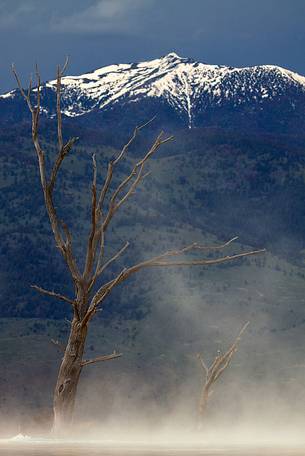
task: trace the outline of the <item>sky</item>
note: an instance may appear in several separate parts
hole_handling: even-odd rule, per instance
[[[245,66],[261,64],[277,64],[305,75],[305,0],[21,0],[0,0],[0,94],[15,86],[10,69],[11,63],[15,64],[25,83],[36,62],[39,66],[43,80],[52,79],[55,73],[56,65],[64,61],[66,55],[70,58],[69,74],[80,74],[109,64],[147,60],[161,56],[173,51],[183,57],[189,57],[202,62],[235,66]]]

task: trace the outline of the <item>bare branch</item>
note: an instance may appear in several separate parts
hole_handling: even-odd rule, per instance
[[[60,225],[64,225],[59,220],[53,203],[52,194],[57,174],[58,171],[63,159],[67,154],[77,138],[73,138],[67,142],[59,153],[51,174],[50,183],[48,183],[45,165],[45,157],[39,141],[38,130],[40,110],[41,88],[41,80],[38,68],[36,65],[37,93],[37,104],[34,108],[29,98],[30,90],[29,91],[28,96],[26,96],[21,86],[21,84],[15,69],[13,66],[13,71],[22,94],[25,98],[32,115],[32,137],[38,159],[41,184],[44,196],[46,207],[57,247],[59,248],[70,270],[72,276],[74,280],[80,278],[80,276],[76,262],[73,255],[71,238],[70,233],[68,236],[66,231],[67,239],[65,243],[61,233]]]
[[[57,70],[57,74],[56,93],[56,101],[57,121],[57,126],[58,144],[58,148],[59,154],[61,154],[63,147],[62,123],[61,104],[61,70],[59,65],[58,64]]]
[[[105,355],[97,357],[93,359],[88,360],[84,360],[81,364],[82,367],[86,366],[90,364],[112,360],[118,358],[122,356],[122,353],[117,353],[114,351],[113,353],[109,355]]]
[[[94,274],[89,285],[88,291],[90,291],[95,283],[97,278],[98,277],[102,262],[102,261],[104,254],[104,249],[105,241],[104,232],[101,228],[100,233],[101,231],[99,242],[99,251]]]
[[[70,57],[66,56],[65,62],[61,70],[61,76],[63,77],[65,73],[69,63],[69,58]]]
[[[124,246],[112,257],[98,270],[98,275],[101,275],[109,265],[118,259],[125,251],[128,247],[129,246],[129,242],[126,242]]]
[[[107,287],[103,286],[97,291],[92,299],[89,307],[82,321],[83,326],[87,325],[89,321],[92,317],[97,311],[99,303],[105,299],[106,297],[112,290],[120,281],[125,271],[125,268],[114,280],[107,284]]]
[[[56,224],[61,226],[64,232],[66,237],[65,242],[62,240],[61,234],[60,236],[60,240],[61,238],[63,244],[59,246],[59,247],[62,252],[71,273],[73,280],[77,282],[81,278],[76,261],[73,254],[72,247],[72,237],[68,227],[62,220],[58,220],[57,217],[56,212],[55,214],[56,220]]]
[[[228,366],[234,354],[237,350],[237,347],[243,333],[249,325],[248,321],[242,328],[237,337],[232,345],[225,354],[221,355],[221,354],[217,355],[212,365],[209,369],[209,377],[208,379],[210,384],[214,383],[221,375]]]
[[[205,410],[207,406],[208,400],[212,393],[210,389],[212,386],[218,379],[229,365],[235,352],[237,351],[237,346],[240,340],[243,333],[249,325],[248,321],[242,328],[239,333],[237,337],[232,345],[225,354],[218,353],[210,367],[206,366],[200,354],[196,355],[201,362],[201,366],[206,373],[206,377],[203,384],[199,402],[199,415],[200,421],[202,420]]]
[[[32,137],[37,155],[39,166],[40,178],[46,206],[51,224],[52,229],[57,245],[61,251],[65,258],[69,267],[69,260],[66,256],[66,252],[64,246],[64,242],[60,233],[59,224],[55,208],[52,199],[52,193],[48,185],[46,173],[44,152],[41,147],[38,135],[38,131],[40,108],[40,99],[41,81],[39,72],[36,65],[37,91],[37,104],[34,108],[30,100],[30,89],[32,84],[30,81],[28,95],[25,95],[15,68],[13,66],[13,72],[17,81],[18,86],[23,96],[27,102],[30,111],[32,115]]]
[[[61,165],[64,159],[68,154],[71,150],[74,144],[78,141],[79,137],[72,137],[63,145],[59,152],[57,156],[52,170],[50,179],[49,186],[50,193],[52,193],[55,185],[57,175]]]
[[[242,335],[250,324],[249,320],[248,322],[246,322],[240,331],[237,337],[234,345],[237,345],[238,344],[240,340]]]
[[[137,136],[139,131],[151,123],[155,119],[152,119],[142,125],[136,127],[132,136],[123,148],[117,158],[109,163],[106,178],[97,202],[96,200],[96,170],[94,174],[95,180],[93,187],[94,191],[94,205],[95,209],[92,213],[92,227],[88,243],[85,267],[83,276],[87,281],[92,270],[96,254],[98,244],[100,244],[99,253],[95,272],[89,284],[89,288],[90,290],[98,275],[105,270],[106,264],[101,269],[101,263],[104,251],[104,233],[107,226],[114,213],[133,192],[135,187],[147,174],[143,177],[141,172],[127,193],[117,205],[115,203],[116,197],[119,195],[120,191],[129,180],[124,180],[124,184],[123,187],[119,186],[118,192],[114,194],[111,200],[107,216],[102,225],[101,229],[97,226],[97,222],[101,217],[103,204],[111,183],[114,168],[124,156],[127,152],[129,147]],[[137,164],[131,177],[135,174],[141,164]],[[168,140],[163,140],[162,143],[166,142]],[[147,159],[150,157],[147,153]],[[111,263],[107,262],[107,266]],[[162,140],[160,136],[159,141]]]
[[[91,229],[88,241],[87,249],[85,266],[83,276],[86,281],[88,279],[94,264],[96,249],[100,234],[100,232],[97,225],[100,214],[99,210],[97,207],[97,193],[96,189],[97,181],[97,168],[95,154],[93,154],[92,157],[93,172],[92,189],[91,212]]]
[[[75,301],[59,293],[53,292],[55,291],[50,291],[36,285],[31,285],[31,289],[32,288],[39,292],[66,302],[72,305],[73,306],[75,306]]]
[[[31,113],[33,113],[33,107],[31,103],[30,96],[32,89],[32,78],[30,78],[30,80],[28,89],[27,94],[25,93],[15,67],[13,63],[12,65],[12,71],[15,78],[20,92],[23,97],[24,98],[28,105],[28,107]]]
[[[215,356],[215,358],[212,364],[209,368],[209,373],[215,372],[214,371],[215,367],[218,366],[221,361],[222,357],[222,356],[219,351],[219,353]]]
[[[133,266],[125,270],[124,274],[121,274],[121,282],[127,278],[132,274],[142,269],[150,267],[160,267],[158,266],[166,267],[189,266],[204,266],[211,265],[220,264],[240,258],[251,256],[265,252],[265,248],[260,250],[257,250],[245,252],[238,254],[223,257],[212,259],[203,259],[183,261],[169,262],[164,259],[169,256],[178,255],[178,251],[171,251],[160,256],[144,261]],[[183,248],[181,251],[186,252]]]
[[[109,162],[107,172],[106,178],[99,197],[98,202],[98,207],[101,208],[103,207],[105,198],[109,190],[113,175],[113,170],[116,165],[120,162],[127,152],[129,147],[133,143],[137,136],[140,131],[154,121],[155,117],[154,117],[147,122],[139,126],[136,126],[132,135],[128,142],[125,144],[117,158]]]
[[[139,126],[136,126],[132,135],[128,142],[125,144],[117,158],[114,160],[113,165],[115,165],[123,158],[131,144],[133,143],[137,136],[139,132],[140,131],[150,124],[155,120],[156,116],[154,116],[154,117],[145,123]]]
[[[242,328],[233,344],[225,354],[223,355],[222,360],[222,366],[216,373],[215,377],[215,381],[217,380],[228,366],[234,354],[237,350],[238,343],[240,342],[241,338],[242,335],[248,326],[249,326],[250,322],[247,322]]]
[[[32,76],[30,76],[29,84],[27,93],[26,98],[27,99],[30,101],[30,98],[32,90]]]
[[[35,68],[37,87],[37,121],[40,113],[41,89],[41,79],[39,69],[37,64],[36,64]]]
[[[62,343],[57,340],[51,339],[51,342],[56,346],[64,353],[65,351],[65,347]]]
[[[196,250],[200,251],[217,250],[221,250],[228,246],[236,240],[239,238],[236,236],[222,244],[216,245],[207,246],[199,244],[195,242],[187,246],[180,249],[172,250],[167,251],[157,257],[155,257],[155,259],[162,260],[162,259],[176,256],[180,256],[193,250],[196,251]]]
[[[200,355],[198,352],[197,357],[199,360],[202,368],[206,375],[208,375],[209,370],[202,357],[201,354]]]
[[[131,172],[118,186],[114,192],[110,200],[108,212],[103,223],[103,230],[106,230],[113,216],[122,204],[133,194],[135,189],[141,180],[142,180],[145,164],[158,149],[162,145],[172,140],[173,136],[162,139],[163,135],[162,131],[158,136],[149,150],[146,154],[141,160],[136,163]],[[136,179],[134,181],[123,197],[118,201],[117,200],[121,192],[125,190],[129,183],[132,179]]]
[[[90,319],[93,313],[92,308],[97,308],[99,304],[103,301],[113,287],[121,283],[135,273],[142,269],[154,267],[167,267],[190,266],[207,266],[225,263],[236,259],[256,255],[265,252],[265,249],[250,251],[213,259],[203,259],[179,261],[174,262],[165,260],[169,257],[175,256],[190,251],[194,244],[191,245],[176,251],[168,251],[156,257],[142,262],[121,271],[117,277],[103,285],[99,289],[92,299],[88,312],[90,312]]]
[[[105,198],[109,189],[112,180],[113,174],[113,161],[111,161],[108,163],[107,174],[104,183],[104,184],[100,193],[98,201],[98,207],[102,210],[104,203]]]

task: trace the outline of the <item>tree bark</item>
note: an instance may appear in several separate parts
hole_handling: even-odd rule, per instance
[[[72,424],[73,413],[78,384],[82,368],[82,363],[87,333],[87,325],[82,325],[75,316],[72,322],[68,341],[60,367],[54,394],[53,408],[54,412],[54,417],[53,430],[54,434],[59,435],[68,432]]]

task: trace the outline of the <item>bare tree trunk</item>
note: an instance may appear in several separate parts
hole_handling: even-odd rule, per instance
[[[54,415],[53,432],[56,434],[61,434],[67,432],[72,423],[74,407],[78,384],[83,365],[82,363],[87,332],[87,325],[82,326],[78,320],[74,318],[71,325],[71,329],[68,341],[60,367],[54,394],[54,399],[53,403]]]
[[[203,424],[207,406],[209,395],[209,391],[205,385],[202,390],[202,391],[199,403],[199,412],[198,427],[201,428]]]

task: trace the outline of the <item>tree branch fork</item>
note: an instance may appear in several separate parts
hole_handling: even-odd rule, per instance
[[[222,374],[229,365],[231,361],[233,356],[236,352],[242,335],[250,324],[250,322],[246,322],[243,326],[231,347],[223,354],[219,352],[209,367],[203,359],[200,353],[196,354],[204,373],[205,379],[205,386],[208,387],[212,386]]]

